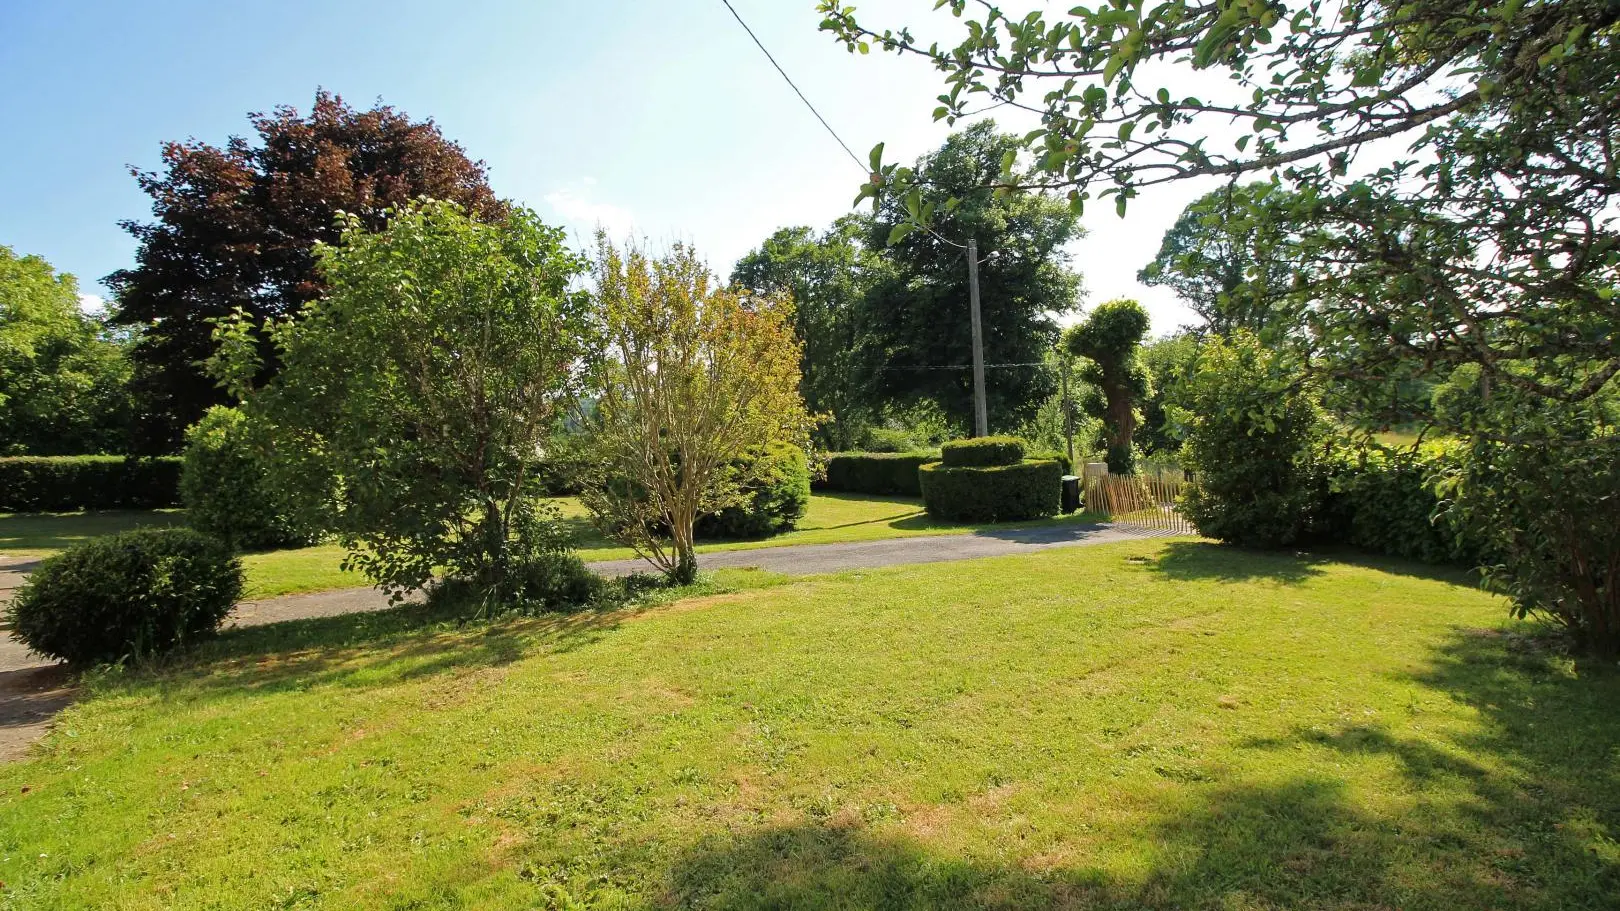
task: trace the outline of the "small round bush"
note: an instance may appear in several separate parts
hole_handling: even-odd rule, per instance
[[[264,549],[311,544],[316,536],[298,526],[281,506],[267,484],[264,458],[252,444],[248,419],[239,409],[214,406],[188,432],[180,486],[189,525],[237,549]]]
[[[803,451],[797,447],[783,444],[771,444],[748,468],[754,479],[745,488],[746,497],[742,503],[699,518],[694,526],[694,534],[701,539],[743,539],[764,537],[793,529],[808,507],[810,495],[810,475],[808,461]]]
[[[240,597],[243,585],[242,564],[219,541],[187,528],[141,529],[88,541],[43,562],[18,592],[6,612],[16,636],[33,651],[81,666],[164,653],[214,633]]]
[[[1022,439],[1009,436],[989,436],[951,441],[941,445],[941,460],[946,467],[979,467],[1016,465],[1025,457],[1026,445]]]
[[[1060,507],[1062,466],[1055,460],[1030,460],[1014,465],[978,467],[955,467],[937,463],[922,465],[918,472],[925,507],[931,516],[954,521],[1013,521],[1040,518],[1056,514]]]
[[[590,570],[576,554],[566,551],[542,551],[530,555],[512,567],[507,586],[500,596],[500,603],[491,605],[487,587],[467,578],[447,578],[433,585],[429,592],[429,603],[439,609],[461,614],[482,613],[566,611],[581,609],[603,601],[608,596],[609,584]]]

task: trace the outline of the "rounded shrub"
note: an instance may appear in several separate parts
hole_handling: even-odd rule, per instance
[[[88,541],[43,562],[11,601],[6,614],[16,636],[35,652],[83,665],[163,653],[214,633],[240,597],[243,585],[242,565],[221,542],[188,528],[142,529]]]
[[[1019,438],[1008,436],[987,436],[982,437],[950,441],[941,446],[941,462],[948,467],[975,467],[1015,465],[1025,458],[1026,443]]]
[[[198,423],[188,430],[180,487],[189,525],[237,549],[262,549],[310,544],[316,536],[298,527],[277,500],[267,482],[264,457],[253,445],[247,416],[235,408],[217,406],[210,409]]]
[[[923,500],[929,514],[937,518],[955,521],[1011,521],[1040,518],[1056,514],[1060,507],[1062,466],[1057,460],[1026,460],[1018,464],[978,467],[951,466],[940,463],[922,465],[918,472]]]
[[[791,530],[806,511],[810,496],[810,474],[808,461],[803,451],[797,447],[784,444],[772,444],[746,468],[753,479],[745,487],[744,502],[698,518],[693,531],[699,539],[740,538],[759,538]]]

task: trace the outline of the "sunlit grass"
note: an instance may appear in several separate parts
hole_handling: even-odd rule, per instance
[[[1405,564],[1259,555],[1193,542],[1139,541],[977,561],[855,572],[685,600],[652,610],[456,626],[402,611],[235,631],[180,665],[98,678],[29,761],[0,768],[0,904],[25,908],[864,908],[1601,909],[1620,893],[1620,674],[1560,657],[1506,618],[1505,604],[1455,579]]]

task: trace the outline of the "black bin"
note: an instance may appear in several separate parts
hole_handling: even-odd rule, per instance
[[[1064,475],[1062,479],[1062,496],[1061,501],[1063,514],[1071,514],[1079,510],[1081,506],[1081,478],[1073,475]]]

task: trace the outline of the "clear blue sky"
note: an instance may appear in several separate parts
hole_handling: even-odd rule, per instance
[[[83,290],[102,295],[101,277],[131,262],[133,243],[116,223],[150,213],[127,167],[155,168],[162,141],[194,137],[215,144],[247,131],[246,114],[290,103],[306,110],[319,85],[364,108],[378,97],[417,118],[431,117],[473,157],[486,161],[495,191],[586,237],[599,221],[616,233],[693,241],[720,273],[778,226],[827,223],[847,210],[862,174],[792,94],[718,0],[602,0],[590,3],[507,0],[393,0],[121,3],[106,1],[6,0],[0,7],[0,83],[11,87],[0,106],[9,139],[0,145],[0,242],[79,276]],[[945,130],[930,119],[940,79],[928,66],[881,55],[851,56],[818,29],[813,0],[732,0],[763,41],[858,154],[885,140],[891,159],[908,160],[938,144]],[[1133,279],[1194,189],[1176,188],[1140,201],[1125,222],[1100,209],[1086,215],[1091,236],[1073,246],[1074,265],[1085,274],[1092,302],[1123,295],[1144,300],[1162,333],[1190,318],[1172,297]],[[888,23],[928,21],[930,2],[862,2],[862,12]]]

